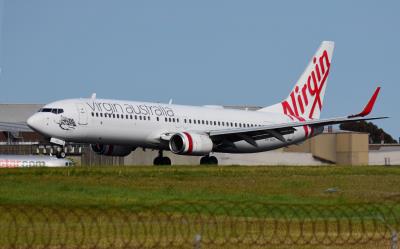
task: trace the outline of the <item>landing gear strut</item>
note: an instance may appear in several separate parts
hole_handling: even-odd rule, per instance
[[[65,158],[66,157],[66,153],[63,151],[59,152],[57,152],[56,155],[57,158]]]
[[[56,150],[56,157],[59,158],[64,158],[66,157],[66,153],[65,150],[66,152],[64,145],[63,147],[59,148],[61,147],[57,147]]]
[[[200,165],[218,165],[218,159],[214,156],[205,156],[200,159]]]
[[[166,157],[163,156],[163,152],[164,151],[160,150],[158,156],[154,159],[153,164],[156,165],[171,165],[171,161],[170,158]]]

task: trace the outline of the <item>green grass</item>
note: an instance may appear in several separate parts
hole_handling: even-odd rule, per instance
[[[172,167],[134,167],[52,168],[0,169],[0,203],[5,204],[44,205],[119,207],[141,204],[152,204],[172,200],[191,201],[200,200],[204,201],[211,200],[240,201],[297,204],[340,204],[366,202],[378,202],[388,198],[395,198],[400,196],[400,167],[394,167],[280,167]],[[335,188],[339,191],[335,193],[324,192],[329,188]]]
[[[343,166],[317,167],[214,167],[174,166],[170,167],[101,167],[0,169],[0,235],[0,248],[28,248],[48,244],[50,248],[75,248],[82,245],[86,248],[122,248],[123,241],[130,241],[139,248],[172,248],[176,245],[181,245],[185,248],[193,248],[192,241],[195,235],[202,230],[204,248],[248,248],[252,238],[261,233],[257,242],[262,244],[251,248],[265,248],[264,241],[268,248],[380,248],[387,245],[389,234],[382,218],[398,229],[400,217],[400,167],[347,167]],[[342,226],[340,231],[343,236],[363,236],[370,239],[359,242],[351,242],[343,246],[334,243],[328,247],[318,244],[293,246],[287,232],[295,239],[300,233],[309,238],[325,238],[327,224],[330,228],[329,235],[335,238],[338,224]],[[337,193],[326,193],[327,188],[337,188]],[[273,233],[273,226],[279,226],[279,232]],[[287,241],[288,245],[280,245],[280,240]],[[394,209],[389,210],[393,203],[397,203]],[[136,244],[145,240],[145,246]],[[243,239],[242,244],[234,242]],[[311,224],[317,225],[315,231]],[[366,205],[358,203],[376,203]],[[302,222],[305,226],[300,230]]]

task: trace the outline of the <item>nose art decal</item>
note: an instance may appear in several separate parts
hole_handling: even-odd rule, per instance
[[[76,128],[76,124],[74,120],[74,119],[63,116],[61,116],[60,121],[58,123],[60,128],[64,130],[72,130]]]

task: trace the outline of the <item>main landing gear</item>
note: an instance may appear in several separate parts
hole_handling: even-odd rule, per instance
[[[218,159],[214,156],[205,156],[200,159],[200,165],[218,165]]]
[[[170,158],[166,157],[163,156],[163,152],[161,149],[159,152],[159,155],[154,159],[153,164],[156,165],[171,165],[171,161]]]

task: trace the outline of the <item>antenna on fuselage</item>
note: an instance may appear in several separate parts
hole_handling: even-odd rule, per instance
[[[173,103],[173,99],[172,98],[170,99],[168,104],[171,105]]]
[[[91,95],[91,99],[94,100],[96,99],[96,93],[94,93]]]

